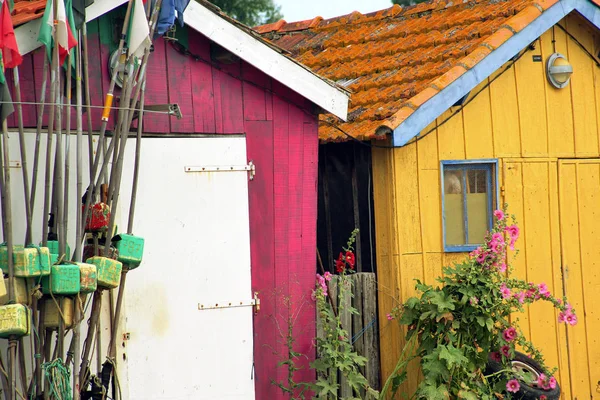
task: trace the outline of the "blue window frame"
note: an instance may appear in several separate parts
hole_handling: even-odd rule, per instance
[[[497,160],[493,159],[484,159],[482,160],[469,160],[441,161],[442,201],[442,216],[444,251],[449,252],[464,252],[473,250],[483,243],[486,233],[491,229],[493,211],[497,204],[498,193]]]

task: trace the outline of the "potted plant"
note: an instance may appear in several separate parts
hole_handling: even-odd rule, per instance
[[[512,269],[508,262],[507,251],[512,251],[520,233],[513,216],[510,224],[503,210],[495,210],[493,230],[487,234],[484,245],[472,252],[464,262],[444,268],[444,276],[437,279],[441,286],[433,286],[417,281],[416,288],[421,295],[409,299],[389,314],[388,319],[398,318],[400,323],[408,326],[407,345],[395,371],[386,383],[383,393],[388,390],[396,392],[401,382],[406,379],[405,368],[411,359],[420,359],[423,378],[415,394],[415,398],[428,400],[455,398],[468,399],[559,399],[561,390],[553,375],[556,369],[549,371],[541,354],[523,334],[514,313],[537,301],[547,302],[558,310],[558,322],[574,325],[578,322],[575,312],[565,298],[559,299],[552,295],[545,283],[535,284],[511,277]],[[406,356],[406,350],[410,347],[411,356]]]

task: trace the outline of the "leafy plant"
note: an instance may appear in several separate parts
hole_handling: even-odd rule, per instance
[[[313,297],[316,301],[317,311],[323,326],[324,336],[316,338],[317,359],[311,363],[311,367],[317,371],[317,380],[311,387],[318,399],[329,400],[337,400],[339,385],[336,378],[338,370],[344,378],[354,394],[346,400],[355,399],[369,399],[378,398],[379,393],[368,385],[368,381],[360,371],[360,367],[364,366],[367,359],[354,351],[348,333],[342,325],[340,317],[346,310],[352,314],[358,314],[357,310],[347,301],[341,300],[337,312],[333,307],[332,302],[328,301],[328,284],[334,276],[326,271],[323,275],[317,274],[316,288],[313,293]],[[350,274],[354,272],[355,257],[353,251],[353,245],[359,230],[355,230],[340,254],[336,262],[336,270],[338,274],[338,292],[341,299],[352,298]]]
[[[509,277],[513,269],[507,264],[507,249],[513,250],[520,231],[512,217],[512,224],[508,226],[506,214],[501,210],[495,210],[495,227],[486,237],[485,244],[472,252],[464,262],[444,269],[444,276],[437,279],[442,286],[433,287],[417,280],[416,287],[421,296],[410,298],[400,307],[392,311],[390,318],[399,318],[400,323],[408,326],[407,347],[417,347],[400,359],[395,372],[386,383],[383,394],[392,386],[392,394],[396,392],[403,378],[407,363],[414,357],[420,357],[420,363],[424,378],[413,397],[432,400],[453,398],[466,399],[510,399],[512,394],[519,391],[520,383],[533,384],[531,376],[520,375],[509,366],[518,345],[540,364],[544,372],[535,383],[544,388],[556,387],[556,381],[551,377],[555,370],[549,371],[540,352],[525,337],[518,324],[518,319],[511,320],[512,314],[537,301],[546,301],[559,310],[559,321],[574,325],[578,322],[575,312],[565,299],[553,297],[545,283],[536,284]],[[502,369],[485,376],[486,366],[490,358],[502,365]]]

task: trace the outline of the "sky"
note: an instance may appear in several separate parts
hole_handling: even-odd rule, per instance
[[[358,11],[364,13],[381,10],[392,6],[391,0],[274,0],[274,3],[281,5],[282,14],[287,22],[291,22],[309,19],[320,16],[325,19],[350,13],[354,11]]]

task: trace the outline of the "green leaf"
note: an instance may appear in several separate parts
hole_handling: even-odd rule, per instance
[[[431,297],[431,303],[436,305],[438,312],[445,312],[449,310],[454,310],[455,306],[452,298],[448,297],[444,292],[439,291],[433,293]]]
[[[441,348],[440,354],[439,356],[440,360],[446,360],[448,367],[451,368],[455,365],[458,366],[468,363],[469,359],[465,357],[460,349],[455,348],[451,343],[446,346],[440,346]]]
[[[458,393],[458,397],[461,399],[470,400],[478,400],[478,396],[474,393],[470,391],[462,390],[461,389]]]

